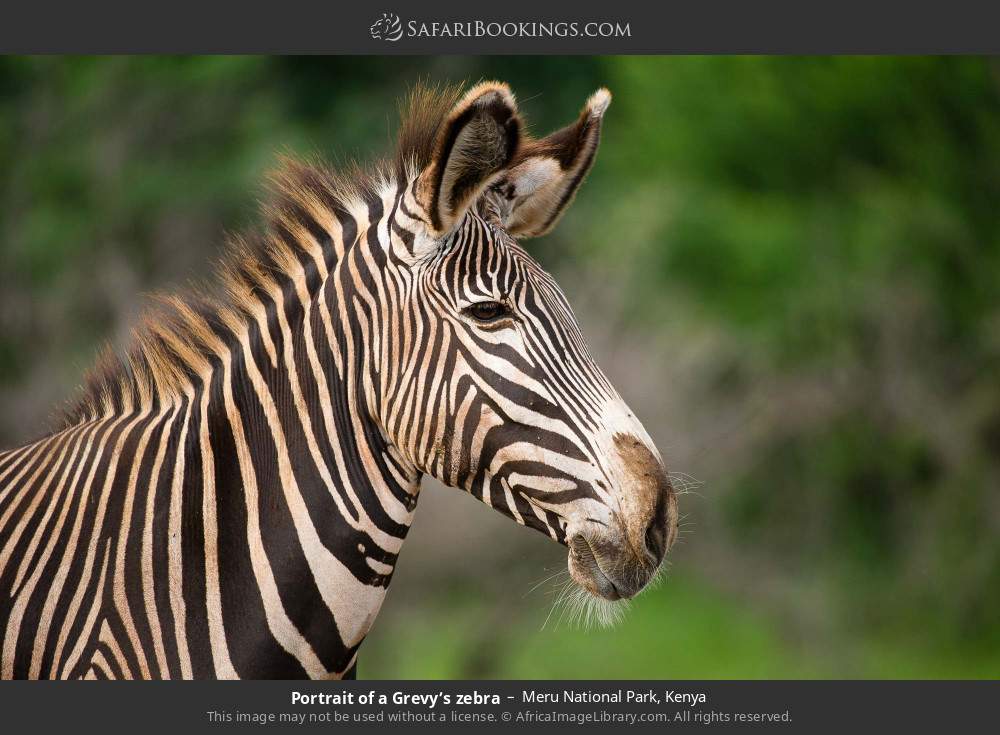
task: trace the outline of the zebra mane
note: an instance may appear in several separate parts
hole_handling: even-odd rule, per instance
[[[418,83],[401,103],[395,157],[363,165],[353,161],[335,170],[320,159],[304,160],[281,156],[277,169],[266,178],[267,196],[261,206],[262,224],[254,230],[230,236],[212,275],[201,284],[192,284],[180,292],[151,294],[146,308],[124,344],[117,349],[106,344],[75,395],[55,417],[54,430],[61,430],[98,417],[129,412],[179,398],[202,377],[210,373],[214,358],[229,347],[220,335],[240,332],[260,307],[260,295],[279,289],[290,273],[302,273],[304,258],[314,258],[336,228],[337,216],[363,208],[389,186],[411,179],[429,163],[440,127],[461,96],[461,86],[432,87]]]

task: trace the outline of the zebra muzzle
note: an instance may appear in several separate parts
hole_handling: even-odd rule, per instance
[[[619,600],[623,596],[609,575],[602,567],[593,548],[584,536],[576,535],[569,542],[569,566],[571,574],[575,581],[594,595],[610,600]]]

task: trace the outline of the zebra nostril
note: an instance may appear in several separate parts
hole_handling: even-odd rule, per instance
[[[644,536],[644,543],[646,552],[651,559],[655,564],[659,564],[662,560],[665,554],[666,542],[666,530],[658,518],[654,518],[647,527]]]

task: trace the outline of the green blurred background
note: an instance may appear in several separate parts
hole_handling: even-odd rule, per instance
[[[12,446],[42,431],[54,408],[68,397],[103,341],[121,342],[148,292],[201,275],[229,231],[254,225],[261,178],[280,152],[320,153],[332,159],[369,158],[390,149],[396,101],[415,80],[452,81],[498,78],[511,83],[535,132],[568,123],[593,89],[604,84],[615,93],[596,170],[557,232],[528,245],[568,293],[598,360],[645,423],[672,467],[701,483],[681,500],[686,524],[667,579],[635,601],[624,622],[610,632],[575,629],[553,603],[559,586],[545,578],[565,567],[563,550],[453,490],[428,485],[383,613],[361,654],[361,677],[998,677],[1000,669],[1000,63],[983,58],[464,58],[5,58],[0,61],[0,445]]]

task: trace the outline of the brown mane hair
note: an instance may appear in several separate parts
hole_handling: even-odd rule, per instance
[[[273,289],[286,274],[303,269],[301,257],[313,258],[318,247],[330,258],[328,229],[323,224],[376,197],[376,190],[387,183],[408,181],[426,166],[432,156],[439,128],[461,96],[462,86],[434,87],[418,83],[400,104],[400,120],[394,157],[363,165],[353,162],[335,170],[319,159],[305,161],[281,156],[277,169],[266,178],[266,196],[261,208],[262,222],[258,229],[229,237],[224,255],[216,264],[214,275],[203,284],[189,287],[181,294],[154,294],[126,344],[118,351],[105,345],[75,398],[57,415],[54,429],[61,430],[104,415],[127,413],[142,407],[162,407],[165,398],[177,398],[207,374],[230,335],[247,322],[265,290]]]

